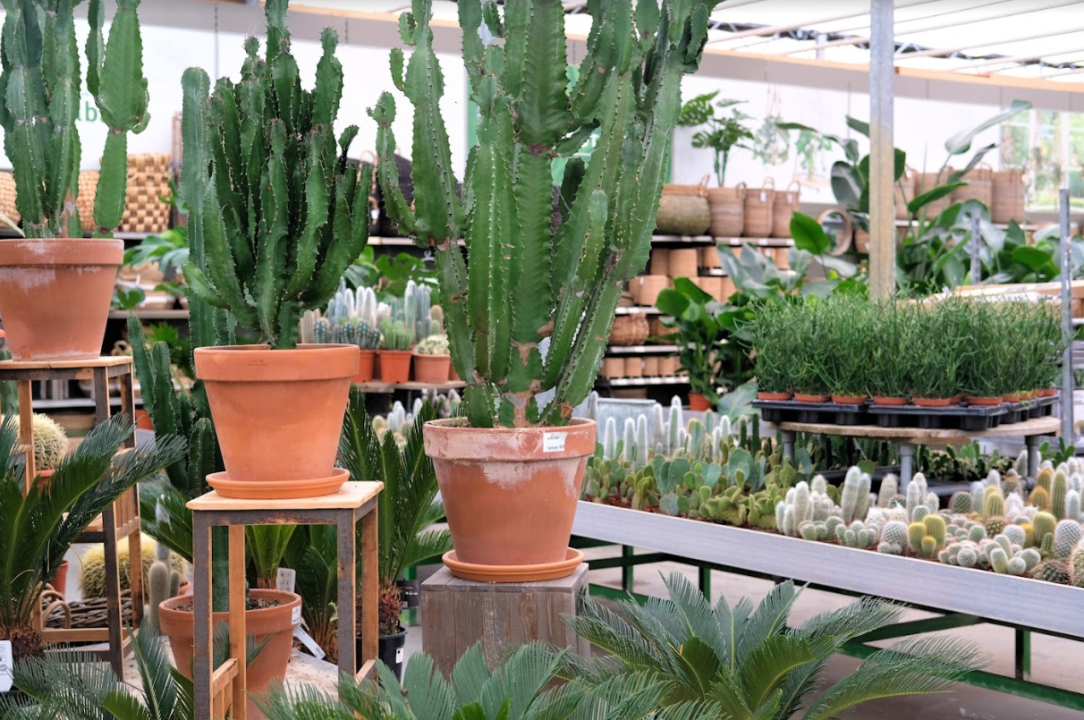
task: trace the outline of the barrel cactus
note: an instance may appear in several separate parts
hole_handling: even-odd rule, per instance
[[[46,415],[34,413],[32,417],[33,448],[35,463],[35,467],[38,472],[55,469],[63,459],[68,449],[68,440],[64,429],[54,420]]]
[[[395,99],[386,92],[370,112],[378,124],[379,177],[389,215],[422,247],[434,250],[455,369],[468,384],[464,399],[467,417],[473,427],[565,425],[593,385],[623,285],[645,266],[679,109],[681,76],[698,68],[714,0],[654,0],[588,3],[593,25],[577,81],[569,88],[563,6],[559,0],[507,0],[501,18],[493,5],[484,12],[481,0],[460,0],[458,9],[472,98],[479,107],[478,143],[471,151],[460,197],[452,170],[448,134],[438,106],[445,82],[433,47],[432,0],[412,0],[413,12],[401,16],[400,35],[413,50],[408,62],[399,48],[391,51],[392,80],[414,106],[413,174],[416,208],[412,210],[400,190],[394,154]],[[563,164],[558,221],[554,222],[554,172]],[[594,149],[588,162],[574,156],[595,133]],[[504,43],[487,45],[482,41],[482,25]],[[553,389],[555,397],[541,409],[535,396]],[[547,336],[550,344],[544,361],[538,346]],[[465,237],[466,254],[455,241]]]
[[[80,90],[82,85],[73,9],[82,0],[4,0],[3,71],[0,75],[0,124],[4,129],[5,152],[12,164],[17,194],[17,208],[23,220],[23,231],[27,237],[81,237],[84,230],[72,199],[77,197],[82,148],[75,122],[81,105]],[[103,37],[104,0],[90,0],[88,15],[90,30],[86,46],[86,88],[92,95],[103,122],[108,125],[93,213],[96,236],[108,237],[121,222],[125,209],[127,189],[127,133],[141,133],[149,121],[147,80],[143,75],[141,38],[137,10],[140,0],[118,0],[107,43]]]

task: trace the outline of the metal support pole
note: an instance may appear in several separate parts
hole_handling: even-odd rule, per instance
[[[913,444],[907,443],[899,443],[898,448],[900,463],[900,489],[905,491],[911,481],[913,474],[913,458],[915,448]]]
[[[970,238],[970,262],[971,284],[976,285],[980,284],[981,276],[980,245],[981,241],[979,223],[979,219],[977,215],[971,217]]]
[[[1039,470],[1041,458],[1040,445],[1040,436],[1029,436],[1025,438],[1028,463],[1028,477],[1032,482],[1036,478]]]
[[[793,461],[795,458],[795,451],[796,433],[787,431],[783,431],[781,434],[783,444],[784,456],[785,458],[789,458]]]
[[[1061,254],[1060,260],[1061,270],[1061,293],[1063,332],[1067,344],[1063,356],[1063,370],[1061,394],[1061,417],[1062,423],[1061,436],[1064,443],[1074,444],[1073,391],[1073,361],[1072,342],[1073,332],[1072,299],[1072,272],[1070,218],[1070,195],[1068,187],[1060,190],[1059,206],[1060,214]]]
[[[894,103],[894,0],[872,0],[871,14],[870,73],[870,131],[871,145],[870,204],[870,285],[872,296],[882,298],[888,297],[895,293],[895,223],[893,182],[895,161],[893,137]]]
[[[633,564],[627,564],[622,567],[622,588],[627,593],[632,593],[634,589],[634,576],[635,568]],[[635,556],[634,548],[630,546],[622,546],[622,557],[629,558]]]

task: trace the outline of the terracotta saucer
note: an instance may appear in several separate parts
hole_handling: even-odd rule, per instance
[[[342,468],[334,468],[334,472],[330,477],[300,481],[296,480],[267,482],[230,480],[225,472],[215,473],[207,476],[207,483],[223,497],[239,499],[293,499],[324,496],[336,493],[349,478],[349,471]]]
[[[485,565],[461,562],[457,560],[454,550],[445,553],[442,559],[454,576],[463,579],[482,582],[501,583],[510,583],[529,582],[559,579],[569,576],[584,560],[584,553],[578,549],[568,548],[565,559],[560,562],[529,565]]]

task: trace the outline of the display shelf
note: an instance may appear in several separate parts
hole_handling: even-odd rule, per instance
[[[113,238],[131,241],[142,240],[148,236],[158,234],[158,232],[113,232]],[[9,227],[3,225],[0,229],[0,238],[18,238],[22,236]],[[93,235],[85,233],[84,237],[89,239]]]
[[[137,310],[133,311],[115,310],[109,312],[109,320],[126,320],[130,314],[134,313],[138,320],[189,320],[189,310],[185,309],[172,309],[170,310]]]
[[[615,311],[615,315],[631,315],[635,314],[656,315],[662,315],[661,311],[657,308],[652,306],[625,306],[623,307],[617,307]]]
[[[715,244],[715,238],[709,235],[686,236],[672,235],[654,235],[652,238],[652,245],[664,245],[709,246]]]
[[[1043,224],[1028,223],[1018,223],[1019,227],[1026,232],[1036,231],[1056,223],[1052,222]],[[894,223],[897,228],[904,227],[908,227],[912,221],[908,219],[896,219]],[[1009,223],[992,223],[993,226],[1003,230],[1009,227]]]
[[[661,354],[673,354],[680,351],[680,347],[676,345],[642,345],[638,346],[609,346],[606,351],[606,354],[613,355]]]
[[[95,399],[82,397],[80,398],[52,399],[33,399],[33,407],[35,411],[51,411],[67,409],[95,408]],[[119,407],[121,404],[119,398],[110,398],[110,407]],[[141,397],[136,397],[134,401],[135,406],[139,407],[143,406]]]
[[[411,382],[396,384],[377,382],[362,382],[353,384],[363,393],[392,393],[396,391],[418,391],[433,390],[440,391],[466,388],[466,383],[462,381],[451,381],[443,383],[431,383]]]
[[[611,387],[629,387],[652,386],[683,385],[689,384],[689,379],[685,376],[665,376],[660,377],[620,378],[598,378],[597,382],[601,384],[605,384]]]
[[[403,237],[384,237],[370,236],[367,241],[367,245],[382,247],[413,247],[422,250],[423,248],[417,246],[413,238]],[[461,246],[465,244],[463,240],[458,240],[457,244]]]
[[[717,244],[733,247],[741,247],[745,245],[751,245],[756,247],[769,248],[787,248],[795,246],[792,238],[732,238],[716,237]]]

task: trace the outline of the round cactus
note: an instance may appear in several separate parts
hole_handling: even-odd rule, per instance
[[[1029,548],[1024,550],[1020,553],[1019,557],[1023,558],[1027,566],[1028,570],[1030,570],[1037,566],[1042,560],[1041,554],[1034,548]]]
[[[1066,579],[1077,587],[1084,587],[1084,545],[1078,545],[1071,555],[1071,559],[1067,566],[1070,577]]]
[[[939,515],[927,515],[923,520],[924,529],[926,534],[934,538],[938,548],[943,545],[946,537],[946,524],[944,519]]]
[[[83,557],[80,578],[80,588],[85,598],[98,598],[105,597],[105,561],[104,547],[99,544],[88,548]],[[129,553],[127,540],[121,540],[117,545],[120,586],[122,590],[129,589]],[[149,577],[150,568],[156,557],[156,542],[145,534],[141,539],[142,571],[145,577]],[[182,579],[187,578],[188,570],[186,561],[174,552],[170,559],[171,568],[177,571]]]
[[[68,449],[68,441],[64,429],[50,417],[40,414],[34,414],[32,421],[33,447],[36,471],[42,471],[55,469],[63,459]],[[17,428],[19,420],[16,416],[15,421]]]
[[[970,493],[961,491],[953,494],[950,501],[950,508],[953,514],[968,515],[972,510],[972,499]]]
[[[993,517],[986,520],[985,529],[987,536],[992,537],[1001,534],[1007,525],[1007,523],[1003,517]]]
[[[1081,539],[1082,533],[1082,529],[1079,523],[1074,519],[1069,520],[1062,520],[1057,524],[1054,535],[1054,553],[1057,558],[1068,558],[1075,549]]]
[[[1057,524],[1057,520],[1050,512],[1038,512],[1032,520],[1032,524],[1034,529],[1034,543],[1041,547],[1043,544],[1047,535],[1052,535],[1055,531]]]
[[[1032,569],[1030,576],[1035,579],[1060,584],[1066,584],[1070,582],[1071,577],[1071,573],[1069,565],[1064,559],[1055,558],[1042,561]]]
[[[979,542],[987,537],[986,528],[982,525],[977,523],[973,523],[968,530],[968,539],[975,543]]]
[[[1011,543],[1017,545],[1022,546],[1025,544],[1026,536],[1022,527],[1015,525],[1011,525],[1004,528],[1003,535],[1008,538]]]
[[[971,568],[975,567],[978,562],[978,554],[976,549],[970,546],[962,546],[956,555],[956,561],[959,566]]]

